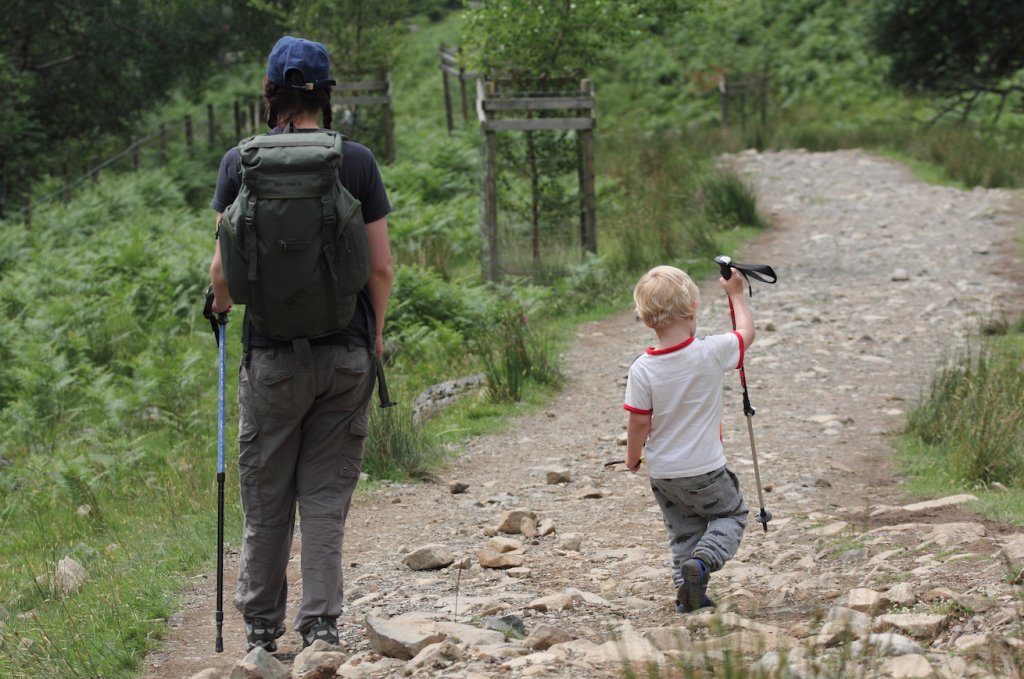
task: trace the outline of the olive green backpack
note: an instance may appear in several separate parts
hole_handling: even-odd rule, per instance
[[[232,301],[246,306],[248,317],[260,333],[277,340],[292,341],[300,362],[307,366],[313,357],[308,340],[336,333],[347,327],[355,312],[357,296],[369,279],[371,267],[368,238],[359,203],[342,185],[338,175],[343,162],[342,135],[329,130],[297,134],[291,125],[282,134],[250,136],[239,143],[242,187],[233,204],[224,212],[218,236],[222,265]],[[377,359],[374,349],[377,328],[370,326],[369,351]],[[379,360],[375,360],[381,384],[384,376]]]

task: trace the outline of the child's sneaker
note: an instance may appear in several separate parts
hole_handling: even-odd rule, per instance
[[[706,592],[709,580],[709,572],[707,567],[700,559],[694,558],[683,563],[681,567],[681,573],[683,581],[677,592],[677,612],[691,612],[705,606],[705,599],[713,606],[713,602],[706,596]],[[679,611],[680,607],[684,610]]]

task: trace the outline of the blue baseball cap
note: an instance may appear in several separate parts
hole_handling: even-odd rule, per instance
[[[286,35],[276,43],[268,58],[267,75],[268,80],[278,86],[312,90],[335,85],[336,81],[330,78],[330,66],[328,53],[323,44]],[[286,73],[293,69],[300,71],[305,84],[288,82],[285,77]]]

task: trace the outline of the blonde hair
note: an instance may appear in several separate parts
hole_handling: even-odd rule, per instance
[[[694,314],[694,304],[699,302],[699,290],[690,277],[680,269],[670,266],[657,266],[639,279],[634,289],[634,299],[638,316],[649,326],[655,329],[662,329],[678,321],[691,319]]]

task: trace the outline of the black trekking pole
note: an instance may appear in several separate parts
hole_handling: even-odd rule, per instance
[[[218,468],[216,477],[218,486],[217,549],[217,591],[215,651],[219,653],[223,652],[222,630],[224,617],[223,608],[224,533],[225,465],[224,433],[225,425],[226,351],[226,327],[229,315],[225,312],[217,313],[215,318],[212,308],[214,298],[212,286],[207,292],[206,304],[203,316],[210,320],[212,329],[218,344],[219,363],[218,370],[218,438],[217,442]]]
[[[746,419],[759,501],[760,513],[756,515],[755,520],[762,524],[765,534],[768,530],[768,523],[773,516],[765,509],[752,423],[752,419],[756,412],[749,399],[748,390],[744,367],[740,365],[739,369],[741,384],[743,392],[743,406]],[[727,280],[731,279],[733,267],[742,274],[750,287],[749,276],[766,283],[775,283],[778,279],[769,265],[745,265],[733,263],[728,256],[720,256],[715,258],[715,262],[719,265],[722,277]],[[729,305],[733,331],[736,331],[736,318],[734,308],[730,297]],[[758,274],[764,274],[773,277],[770,281]],[[752,297],[752,286],[750,292]]]

